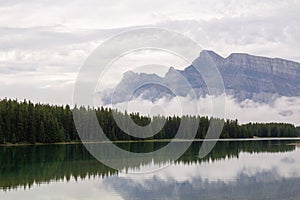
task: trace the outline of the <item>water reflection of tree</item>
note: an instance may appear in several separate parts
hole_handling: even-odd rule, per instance
[[[61,180],[65,179],[68,181],[72,176],[74,179],[83,178],[88,178],[97,176],[102,177],[118,174],[118,171],[110,168],[100,163],[91,156],[82,145],[43,145],[39,146],[2,147],[0,147],[0,189],[5,190],[20,187],[29,188],[34,184],[48,183],[52,180]],[[285,152],[294,150],[296,146],[286,145],[286,142],[278,141],[257,141],[231,142],[228,141],[224,142],[219,142],[206,158],[200,159],[198,155],[201,142],[194,142],[191,146],[174,164],[182,163],[186,164],[199,163],[210,161],[217,161],[223,159],[234,158],[238,158],[240,152],[260,153],[263,152]],[[149,160],[153,160],[155,164],[165,164],[170,162],[170,155],[166,154],[155,158],[143,158],[139,160],[132,160],[120,157],[115,157],[116,162],[123,164],[124,170],[137,169],[141,166],[149,164]],[[139,153],[141,149],[149,151],[157,149],[166,144],[149,142],[147,143],[127,143],[119,144],[122,148]],[[108,154],[113,152],[101,152],[104,154]]]

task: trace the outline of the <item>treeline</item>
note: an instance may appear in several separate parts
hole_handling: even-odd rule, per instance
[[[38,103],[36,104],[25,100],[21,102],[16,100],[4,99],[0,101],[0,143],[50,143],[61,142],[80,141],[74,123],[72,111],[83,113],[85,117],[82,118],[79,126],[85,127],[84,138],[88,138],[93,139],[95,134],[94,128],[94,122],[90,120],[90,116],[96,113],[98,121],[107,137],[111,140],[140,140],[140,139],[127,134],[117,126],[113,113],[121,119],[130,116],[138,125],[145,126],[152,121],[166,120],[164,126],[158,133],[151,137],[144,139],[169,139],[174,138],[179,129],[185,133],[181,138],[189,138],[189,134],[192,132],[195,125],[199,125],[197,130],[196,138],[201,139],[205,138],[209,125],[211,119],[207,117],[193,116],[184,116],[182,117],[174,116],[166,118],[159,116],[153,118],[142,116],[138,113],[123,113],[115,111],[109,108],[92,108],[76,107],[71,109],[69,105],[63,106],[56,106]],[[299,132],[294,125],[285,123],[251,123],[243,125],[239,125],[237,120],[226,120],[220,138],[239,138],[266,137],[299,137]],[[179,126],[183,120],[186,127]]]
[[[0,143],[20,143],[25,142],[34,143],[38,142],[43,143],[51,143],[65,141],[72,141],[79,140],[78,136],[75,129],[72,116],[72,112],[69,106],[53,106],[42,104],[33,104],[32,102],[24,100],[23,102],[19,102],[16,100],[9,100],[5,99],[0,101]]]

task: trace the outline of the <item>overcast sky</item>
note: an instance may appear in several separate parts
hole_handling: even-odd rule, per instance
[[[171,1],[155,0],[150,1],[140,0],[136,1],[130,0],[121,1],[103,0],[76,0],[72,1],[60,0],[25,1],[19,0],[0,0],[0,98],[6,97],[22,99],[26,98],[36,101],[55,103],[71,103],[73,86],[78,70],[89,54],[104,40],[119,32],[137,27],[150,26],[157,26],[175,30],[188,36],[196,41],[205,49],[211,49],[225,57],[234,52],[242,52],[271,57],[279,57],[296,61],[300,61],[300,1],[284,1],[280,0],[260,1],[227,1],[211,0],[207,1],[195,0],[175,0]]]

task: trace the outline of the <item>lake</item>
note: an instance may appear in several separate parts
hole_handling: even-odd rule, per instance
[[[97,161],[86,149],[82,144],[58,145],[14,146],[0,147],[0,199],[7,199],[124,199],[128,200],[139,199],[147,200],[154,199],[202,199],[206,200],[221,199],[273,199],[300,199],[300,150],[295,140],[268,140],[242,141],[219,141],[212,151],[204,158],[200,159],[198,155],[201,142],[194,142],[180,158],[174,161],[169,159],[170,155],[160,155],[155,158],[148,158],[136,160],[126,160],[120,163],[121,157],[110,162],[118,162],[122,170],[117,171]],[[146,152],[163,148],[168,142],[136,142],[134,143],[117,143],[120,148],[133,152]],[[105,146],[106,144],[94,144]]]

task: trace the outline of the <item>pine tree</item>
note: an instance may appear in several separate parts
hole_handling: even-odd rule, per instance
[[[28,136],[28,142],[32,143],[32,144],[36,143],[36,130],[34,124],[31,122],[29,131]]]
[[[39,130],[38,134],[39,136],[39,140],[38,141],[43,143],[44,141],[45,143],[45,130],[44,123],[42,122],[40,122]]]
[[[2,125],[0,122],[0,144],[4,144],[5,142],[4,133],[3,132]]]

